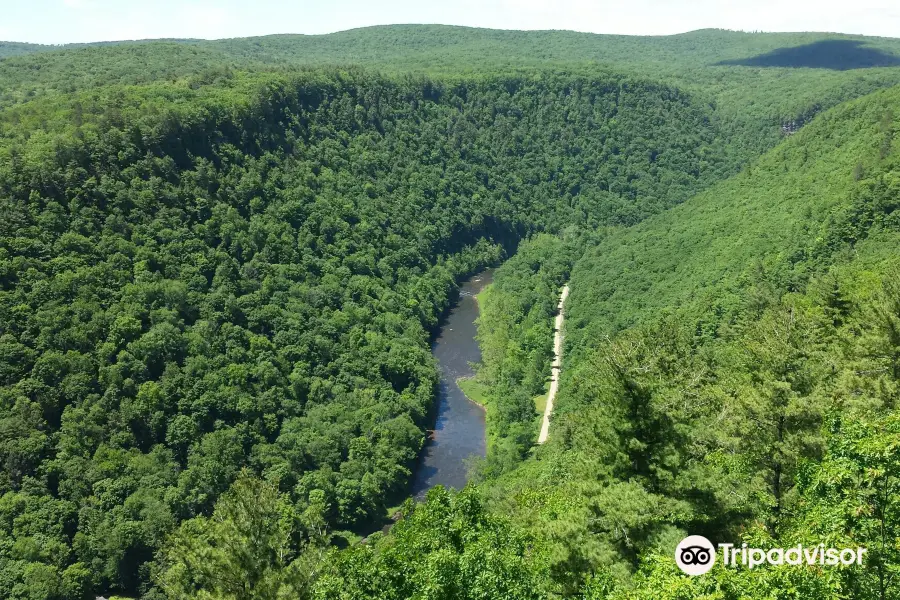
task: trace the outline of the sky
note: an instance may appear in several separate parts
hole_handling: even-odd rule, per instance
[[[404,23],[435,23],[506,29],[564,29],[587,32],[645,35],[664,35],[711,27],[750,31],[822,31],[900,37],[900,1],[894,0],[668,0],[307,0],[283,1],[265,0],[0,0],[0,40],[50,44],[156,38],[227,38],[283,33],[319,34],[372,25]]]

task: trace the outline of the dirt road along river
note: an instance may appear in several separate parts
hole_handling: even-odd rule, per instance
[[[552,413],[555,397],[558,389],[559,377],[561,366],[564,317],[564,304],[569,292],[569,287],[567,283],[562,290],[558,306],[558,312],[555,319],[554,326],[554,356],[551,368],[551,381],[545,409],[538,441],[539,444],[543,444],[548,438],[549,434],[550,418]]]

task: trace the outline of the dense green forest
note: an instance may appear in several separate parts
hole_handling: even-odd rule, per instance
[[[201,598],[900,598],[898,421],[894,411],[900,389],[900,212],[900,141],[900,40],[816,34],[752,34],[708,30],[667,37],[600,36],[567,32],[508,32],[436,26],[395,26],[316,36],[274,36],[223,41],[171,40],[56,48],[0,43],[0,598],[53,600],[118,594],[150,600]],[[425,502],[408,501],[410,476],[431,421],[438,374],[428,346],[462,279],[501,260],[494,283],[480,298],[478,384],[485,390],[489,451],[465,491],[432,490]],[[855,569],[716,569],[707,577],[687,578],[673,564],[671,549],[686,532],[766,544],[824,541],[869,547],[869,564]],[[564,370],[549,442],[537,448],[536,400],[545,390],[559,286],[570,281]],[[402,503],[395,526],[382,534],[389,508]]]
[[[4,148],[2,290],[3,337],[4,477],[10,534],[19,540],[42,535],[51,523],[56,554],[8,563],[8,582],[40,564],[62,578],[77,568],[91,574],[90,586],[134,593],[148,580],[144,568],[177,522],[208,513],[244,467],[272,482],[304,511],[314,505],[329,528],[364,529],[383,517],[386,507],[402,497],[426,427],[436,378],[427,343],[461,276],[496,260],[530,230],[633,222],[687,197],[734,167],[722,159],[721,140],[704,109],[673,88],[610,75],[590,81],[566,77],[501,78],[446,85],[424,79],[395,80],[336,74],[304,77],[254,77],[243,86],[172,94],[164,87],[75,95],[67,106],[80,106],[76,122],[58,102],[12,109]],[[37,518],[27,501],[50,496],[56,503],[50,514]],[[41,531],[16,529],[20,521],[41,523]],[[648,118],[660,126],[647,132],[639,126]]]
[[[782,122],[804,123],[821,110],[885,86],[900,83],[900,43],[896,39],[812,33],[750,33],[708,29],[670,36],[617,36],[558,31],[508,31],[434,25],[397,25],[365,28],[325,35],[280,35],[212,41],[169,40],[56,47],[17,44],[0,47],[3,53],[31,52],[0,61],[0,108],[40,97],[110,85],[167,81],[194,88],[227,80],[236,71],[258,71],[360,65],[395,74],[419,73],[441,78],[462,74],[475,78],[485,73],[549,70],[575,71],[590,78],[599,68],[634,74],[686,90],[711,105],[726,127],[736,130],[728,148],[746,160],[776,144]]]
[[[491,503],[549,544],[555,592],[577,594],[586,571],[594,574],[585,596],[601,598],[624,586],[624,597],[657,597],[663,589],[678,597],[696,597],[724,585],[727,598],[754,597],[799,586],[797,597],[898,597],[895,548],[897,503],[894,452],[884,450],[897,442],[894,415],[900,377],[900,290],[898,152],[893,142],[900,89],[894,88],[832,110],[739,174],[680,205],[627,230],[607,232],[572,268],[566,332],[567,358],[550,442],[513,472],[484,486]],[[668,555],[685,532],[769,544],[841,539],[874,551],[871,568],[863,573],[791,572],[800,580],[787,583],[777,571],[731,582],[727,568],[716,579],[682,579]]]

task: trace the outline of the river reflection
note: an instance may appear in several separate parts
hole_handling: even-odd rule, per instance
[[[493,270],[487,270],[470,279],[461,286],[459,302],[450,312],[431,350],[439,363],[440,375],[437,415],[433,434],[423,449],[415,475],[412,493],[421,500],[427,490],[438,484],[458,489],[463,487],[467,480],[466,459],[474,455],[483,457],[485,453],[485,410],[467,398],[457,385],[457,378],[474,375],[469,363],[477,363],[482,359],[476,338],[475,320],[479,314],[475,295],[492,282]]]

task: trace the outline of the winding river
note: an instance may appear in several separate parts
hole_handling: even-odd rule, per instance
[[[471,278],[461,286],[459,300],[447,317],[432,347],[432,351],[439,364],[440,377],[434,429],[422,451],[414,478],[412,492],[417,499],[422,499],[429,488],[439,485],[459,489],[465,485],[468,477],[466,460],[473,456],[485,457],[485,413],[483,408],[468,399],[456,383],[459,378],[474,375],[470,363],[480,362],[481,354],[477,340],[475,320],[479,313],[475,295],[492,282],[493,271],[489,269]]]

